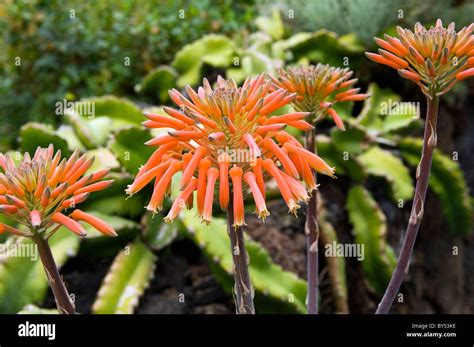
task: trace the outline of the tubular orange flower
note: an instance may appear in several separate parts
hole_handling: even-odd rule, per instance
[[[188,201],[196,190],[198,213],[206,223],[211,221],[214,200],[219,202],[221,208],[226,210],[232,198],[234,226],[238,227],[245,224],[244,218],[243,199],[248,196],[252,196],[256,204],[258,217],[264,219],[268,214],[265,204],[265,180],[274,177],[280,180],[284,180],[283,172],[293,179],[288,184],[297,185],[293,190],[285,186],[284,196],[291,212],[295,212],[300,201],[304,200],[306,196],[301,190],[306,190],[305,184],[300,181],[311,182],[307,176],[306,168],[300,164],[299,156],[290,156],[283,146],[285,141],[300,143],[284,131],[285,126],[293,124],[302,127],[312,126],[303,121],[308,112],[295,112],[280,116],[271,115],[275,110],[295,100],[296,95],[285,88],[276,87],[262,75],[248,79],[239,88],[233,80],[225,80],[219,76],[217,86],[213,89],[207,80],[195,91],[188,86],[185,88],[188,98],[175,89],[170,91],[171,98],[182,111],[178,111],[169,107],[163,108],[167,115],[146,114],[149,120],[144,123],[147,127],[172,129],[167,133],[147,142],[158,147],[150,159],[139,171],[135,180],[126,191],[131,196],[155,179],[155,185],[152,200],[159,210],[168,185],[173,175],[181,171],[179,202],[175,201],[165,220],[170,223],[185,206],[184,201]],[[326,165],[318,165],[317,170],[321,169],[323,174],[333,175],[333,170]],[[270,172],[262,167],[262,162],[272,162]],[[169,170],[173,162],[183,164]],[[325,162],[314,154],[319,163]],[[150,203],[151,209],[155,213],[154,205]],[[308,153],[309,159],[316,160]],[[218,199],[213,197],[217,191]]]
[[[47,149],[38,147],[32,159],[29,154],[25,153],[21,162],[17,166],[9,155],[0,154],[0,194],[0,213],[8,214],[10,218],[26,227],[29,230],[24,232],[24,236],[33,237],[33,231],[46,232],[55,224],[64,226],[73,232],[81,236],[85,236],[85,231],[80,224],[74,221],[74,215],[67,216],[67,209],[72,208],[85,201],[91,192],[106,189],[114,180],[100,181],[109,171],[104,170],[82,177],[92,165],[93,159],[84,155],[80,157],[78,151],[74,152],[70,158],[61,160],[61,151],[57,151],[53,158],[54,149],[51,144]]]
[[[342,69],[323,64],[306,66],[290,67],[285,70],[281,69],[277,72],[277,77],[270,76],[274,83],[273,88],[285,88],[288,92],[296,94],[296,98],[291,103],[297,111],[304,112],[308,112],[312,115],[309,121],[310,123],[319,121],[329,115],[334,121],[337,127],[344,130],[343,122],[332,107],[336,102],[355,101],[365,100],[369,95],[359,93],[360,89],[352,87],[357,83],[358,79],[350,79],[353,73],[350,69],[346,68]],[[311,129],[306,124],[298,123],[284,122],[287,124],[306,131]],[[280,123],[276,118],[271,124]]]
[[[89,196],[91,192],[102,190],[110,186],[114,180],[101,181],[107,174],[109,170],[104,170],[82,177],[90,168],[93,162],[93,158],[89,158],[85,155],[79,156],[79,152],[75,151],[68,159],[62,158],[60,149],[54,155],[54,148],[52,144],[47,148],[38,147],[32,159],[27,152],[17,166],[9,155],[0,154],[0,213],[7,214],[9,218],[27,230],[18,229],[0,222],[0,234],[6,232],[31,239],[36,243],[43,266],[47,275],[49,284],[53,292],[59,313],[70,314],[75,314],[75,305],[71,300],[66,287],[57,267],[52,253],[48,243],[49,238],[62,226],[82,237],[86,235],[86,231],[79,221],[86,222],[102,233],[109,236],[116,236],[115,231],[103,221],[98,218],[76,209],[69,213],[70,209],[74,209],[76,205],[85,201]]]
[[[406,61],[408,66],[398,70],[401,77],[411,80],[419,85],[427,100],[427,106],[423,139],[422,153],[417,168],[415,188],[410,216],[405,235],[399,254],[397,263],[385,292],[376,310],[377,314],[388,314],[407,272],[419,229],[422,221],[434,152],[437,145],[437,126],[440,97],[451,89],[457,82],[473,76],[474,72],[471,67],[474,50],[474,23],[456,32],[454,23],[449,24],[448,28],[443,27],[442,21],[438,19],[435,26],[427,29],[417,22],[413,31],[397,27],[399,39],[385,35],[385,40],[375,39],[379,45],[391,51],[395,55],[385,57],[394,62]],[[369,59],[374,55],[368,54]]]
[[[379,49],[379,54],[366,52],[367,57],[375,62],[386,65],[398,70],[401,77],[408,79],[419,85],[424,94],[431,98],[435,96],[441,96],[451,89],[457,82],[474,75],[472,67],[472,59],[474,55],[474,23],[456,32],[454,23],[449,24],[447,28],[444,28],[441,19],[437,19],[435,26],[428,29],[417,22],[413,31],[397,27],[398,38],[385,35],[385,40],[380,38],[374,38],[376,43],[383,49]]]

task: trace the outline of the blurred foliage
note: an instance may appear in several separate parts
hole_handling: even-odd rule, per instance
[[[178,49],[208,33],[245,34],[255,14],[252,0],[237,3],[230,0],[215,1],[127,0],[123,1],[103,0],[91,2],[76,0],[63,1],[57,0],[8,1],[0,3],[0,48],[2,53],[0,57],[0,107],[3,119],[10,119],[0,126],[1,143],[10,142],[19,126],[28,120],[40,120],[54,123],[58,118],[52,117],[55,103],[66,98],[71,100],[86,96],[108,94],[132,94],[134,86],[140,78],[157,66],[171,61]]]
[[[355,33],[366,45],[371,45],[373,37],[378,35],[387,28],[394,25],[413,26],[417,21],[424,22],[433,22],[438,18],[442,18],[446,22],[455,21],[458,27],[469,25],[472,21],[472,15],[474,11],[474,2],[465,0],[447,0],[443,1],[433,0],[387,0],[383,1],[373,0],[342,0],[320,1],[281,0],[277,1],[264,1],[260,7],[262,12],[267,15],[276,9],[280,9],[284,14],[285,20],[295,32],[310,30],[327,29],[342,35],[349,33]]]

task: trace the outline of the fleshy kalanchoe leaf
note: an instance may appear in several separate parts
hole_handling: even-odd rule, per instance
[[[38,304],[44,300],[47,291],[48,285],[47,279],[42,265],[39,259],[33,260],[29,257],[9,257],[4,259],[0,259],[0,313],[15,313],[22,309],[25,305],[33,303]],[[67,231],[61,227],[49,241],[57,266],[60,267],[65,263],[68,258],[75,255],[79,247],[80,239],[75,235]],[[17,242],[20,246],[16,249],[20,249],[26,245],[33,248],[33,243],[25,238],[19,239],[15,237],[10,237],[8,242]]]
[[[328,270],[336,309],[341,311],[336,313],[348,313],[348,305],[347,301],[348,299],[346,275],[345,257],[335,257],[326,257],[326,261],[328,265]],[[320,237],[322,245],[326,251],[327,244],[331,247],[335,244],[339,244],[338,238],[333,226],[328,220],[326,215],[327,213],[325,210],[321,210],[320,217]]]
[[[383,134],[401,129],[409,126],[419,118],[419,111],[415,105],[411,103],[401,103],[401,97],[387,89],[382,89],[374,83],[369,85],[367,93],[371,94],[370,98],[364,101],[364,105],[362,110],[357,118],[357,122],[371,133]]]
[[[360,129],[353,127],[348,127],[345,131],[341,131],[334,127],[331,132],[331,137],[335,146],[342,152],[346,151],[350,154],[353,155],[361,153],[366,145],[364,142],[366,136],[365,132]]]
[[[116,157],[110,150],[106,148],[100,147],[101,148],[93,149],[88,151],[88,155],[95,158],[94,162],[86,173],[87,174],[95,172],[100,170],[105,169],[115,170],[120,169],[120,164]]]
[[[59,149],[66,156],[70,156],[72,152],[69,147],[68,142],[55,131],[52,126],[40,123],[31,122],[22,126],[20,130],[20,146],[23,151],[27,152],[31,155],[33,155],[38,147],[47,147],[52,143],[57,150]]]
[[[462,171],[458,163],[447,156],[438,150],[435,150],[433,160],[429,182],[429,186],[436,194],[442,203],[443,211],[448,222],[449,232],[456,234],[467,234],[471,231],[473,210],[470,200],[469,191]],[[407,162],[415,167],[418,163],[422,147],[422,140],[414,138],[404,138],[399,141],[399,147],[401,155]]]
[[[140,166],[147,161],[148,157],[153,153],[153,148],[149,146],[144,146],[143,144],[150,136],[150,131],[133,126],[130,126],[116,131],[110,139],[107,145],[127,171],[132,174],[136,174]]]
[[[135,241],[129,245],[117,255],[111,267],[102,284],[92,309],[93,313],[100,314],[131,314],[138,305],[140,299],[154,274],[156,256],[144,244],[139,241]]]
[[[414,191],[413,182],[408,169],[398,157],[394,156],[391,152],[381,149],[376,146],[374,146],[358,156],[359,161],[365,166],[369,174],[383,177],[390,183],[392,195],[394,201],[411,199]]]
[[[262,16],[257,18],[255,22],[257,27],[262,31],[270,35],[273,39],[278,40],[283,38],[285,32],[285,28],[279,11],[275,9],[272,12],[272,17],[266,17]]]
[[[336,66],[341,66],[344,57],[355,56],[364,50],[363,45],[360,45],[355,36],[351,34],[339,37],[333,32],[325,30],[319,30],[313,33],[307,32],[301,32],[296,34],[285,40],[275,42],[273,46],[274,56],[285,60],[286,52],[290,52],[293,61],[298,61],[303,58]],[[351,65],[354,63],[351,58]],[[355,61],[358,58],[354,57]]]
[[[226,67],[230,65],[235,51],[235,45],[227,36],[210,34],[212,35],[207,35],[196,41],[183,47],[175,56],[172,66],[180,73],[177,83],[180,88],[186,84],[194,85],[201,79],[201,67],[205,64],[215,67]]]
[[[383,292],[390,279],[393,270],[396,264],[396,257],[392,248],[387,244],[386,239],[387,226],[385,216],[380,208],[369,192],[362,186],[358,185],[351,188],[348,193],[347,204],[348,215],[352,225],[356,244],[364,244],[364,258],[362,261],[362,267],[367,276],[369,284],[378,292]]]
[[[176,82],[177,74],[176,70],[168,66],[158,66],[158,67],[149,72],[143,79],[140,84],[135,87],[135,89],[138,93],[150,95],[151,96],[157,98],[162,102],[167,102],[169,99],[168,90],[174,87]]]
[[[366,176],[365,168],[359,162],[356,156],[352,155],[346,151],[342,151],[336,147],[333,141],[325,135],[317,135],[316,141],[317,145],[318,154],[326,160],[331,167],[336,167],[337,176],[347,175],[357,182],[361,182]]]
[[[132,181],[131,176],[125,173],[110,172],[107,177],[115,180],[113,185],[106,191],[101,191],[94,193],[90,200],[83,203],[84,210],[88,210],[101,212],[105,214],[110,214],[113,210],[113,214],[118,216],[135,218],[143,214],[143,210],[145,194],[140,193],[133,197],[133,199],[126,200],[123,193],[126,188]]]
[[[247,239],[246,244],[250,262],[249,266],[251,280],[256,292],[257,312],[265,312],[265,303],[272,302],[272,313],[275,309],[275,305],[279,308],[279,312],[305,312],[306,283],[293,273],[285,271],[272,261],[267,251],[259,243]],[[203,224],[196,214],[196,210],[187,210],[182,212],[182,221],[186,230],[197,244],[201,247],[212,263],[211,267],[217,274],[216,278],[221,282],[228,291],[232,290],[232,282],[227,279],[231,278],[233,265],[229,238],[226,231],[227,225],[224,219],[214,217],[209,225]]]
[[[178,230],[179,226],[177,221],[173,223],[165,223],[161,217],[155,215],[154,217],[152,213],[147,213],[142,217],[143,233],[143,240],[149,247],[155,251],[158,251],[164,248],[170,244],[175,240],[178,235]]]
[[[76,103],[74,112],[67,110],[65,116],[74,129],[81,141],[89,148],[105,145],[109,135],[113,131],[129,125],[135,125],[139,126],[143,119],[143,114],[139,107],[132,102],[126,99],[113,96],[98,97],[83,99]],[[91,115],[86,113],[94,113]]]

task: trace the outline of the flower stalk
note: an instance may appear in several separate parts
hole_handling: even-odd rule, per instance
[[[38,232],[33,233],[33,238],[38,248],[39,255],[51,288],[55,299],[56,305],[60,314],[76,314],[75,306],[70,297],[67,289],[60,275],[47,239],[46,239]]]
[[[307,205],[307,209],[305,227],[305,232],[307,243],[307,275],[308,279],[307,284],[307,304],[308,314],[318,314],[318,298],[319,276],[319,255],[318,246],[319,234],[318,213],[317,209],[318,203],[317,189],[316,188],[311,192],[311,196]],[[305,136],[305,149],[316,154],[315,135],[314,129],[307,132]],[[314,182],[317,187],[317,173],[313,169]]]
[[[385,40],[378,38],[374,39],[380,47],[378,54],[366,52],[367,57],[374,61],[391,67],[397,70],[400,76],[416,83],[427,98],[427,110],[421,157],[416,174],[416,185],[412,208],[405,236],[397,265],[384,295],[377,309],[376,314],[383,314],[388,313],[407,271],[418,231],[422,220],[433,154],[437,143],[436,127],[438,114],[439,98],[450,90],[460,81],[474,76],[474,34],[474,23],[456,32],[455,23],[451,23],[445,28],[439,18],[434,26],[427,28],[419,23],[415,24],[414,31],[397,27],[398,38],[384,35]]]
[[[227,211],[227,229],[230,241],[234,267],[234,275],[235,279],[234,292],[236,304],[236,314],[255,314],[255,310],[253,300],[254,296],[254,292],[250,278],[249,269],[249,261],[248,254],[245,247],[245,242],[243,228],[239,226],[234,226],[233,201],[232,197],[229,202],[229,207]]]
[[[427,109],[421,157],[417,170],[416,177],[416,184],[412,208],[404,240],[395,270],[383,297],[376,310],[376,314],[384,314],[388,313],[399,290],[409,266],[409,263],[416,239],[419,228],[423,217],[425,200],[428,186],[433,154],[437,144],[437,122],[439,101],[439,97],[435,97],[431,98],[427,97],[427,101],[428,105]]]
[[[284,88],[298,96],[290,103],[297,111],[310,113],[309,121],[310,126],[300,127],[292,122],[290,126],[295,126],[300,130],[305,131],[305,150],[317,156],[315,124],[326,118],[331,118],[339,130],[345,131],[345,127],[341,118],[333,107],[337,102],[362,101],[369,97],[369,94],[360,94],[360,88],[353,88],[358,79],[350,79],[353,73],[349,68],[342,69],[323,64],[309,66],[291,67],[285,70],[279,70],[276,77],[271,77],[276,87]],[[310,197],[308,201],[305,229],[307,244],[307,306],[308,314],[318,314],[318,273],[319,269],[318,262],[319,255],[318,250],[319,233],[318,216],[317,177],[316,169],[309,172],[309,185]]]

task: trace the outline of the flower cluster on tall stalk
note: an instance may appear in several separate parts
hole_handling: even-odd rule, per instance
[[[85,229],[79,222],[85,222],[107,236],[117,236],[113,228],[100,219],[75,207],[86,200],[91,193],[108,188],[114,180],[102,180],[109,173],[107,169],[85,175],[93,163],[93,158],[89,158],[85,155],[80,156],[78,151],[74,152],[69,159],[62,158],[60,149],[55,154],[53,144],[46,148],[38,147],[33,157],[26,152],[18,165],[8,154],[0,154],[0,212],[9,218],[11,224],[0,223],[0,234],[7,232],[21,237],[25,237],[35,242],[51,288],[55,297],[59,313],[75,314],[75,307],[69,295],[56,266],[48,241],[58,230],[62,226],[81,237],[86,235]]]
[[[391,67],[397,70],[400,76],[416,83],[427,98],[427,109],[422,151],[416,174],[416,185],[410,217],[397,265],[384,295],[375,313],[382,314],[388,313],[396,295],[399,290],[409,263],[420,224],[423,218],[425,201],[433,154],[437,144],[437,122],[439,102],[440,97],[453,88],[456,83],[474,75],[474,23],[456,32],[454,23],[449,24],[446,29],[442,22],[439,18],[435,25],[427,29],[419,23],[415,24],[414,31],[397,27],[398,37],[384,36],[385,39],[375,38],[376,43],[381,47],[379,54],[365,53],[371,60]]]
[[[315,125],[324,118],[331,117],[338,129],[345,130],[344,123],[333,107],[334,104],[339,102],[360,101],[364,100],[370,95],[360,93],[360,88],[354,88],[357,78],[351,79],[353,72],[347,68],[339,68],[324,64],[292,67],[279,70],[276,77],[271,77],[274,83],[273,88],[283,88],[292,93],[296,93],[296,98],[290,103],[298,112],[309,112],[308,121]],[[309,314],[316,314],[318,310],[318,246],[319,232],[317,207],[318,201],[315,185],[307,206],[305,230],[307,241],[307,267],[308,289],[307,305]],[[315,138],[316,134],[314,126],[310,129],[306,129],[305,142],[305,149],[312,153],[317,153]],[[314,172],[314,181],[318,180],[315,172]]]
[[[249,194],[255,203],[257,215],[264,220],[269,214],[265,201],[265,181],[271,178],[275,180],[290,212],[295,213],[300,203],[309,200],[308,191],[316,188],[312,169],[333,177],[333,170],[318,156],[304,149],[298,140],[284,130],[287,125],[306,130],[313,127],[304,120],[309,112],[296,112],[272,117],[274,111],[295,100],[297,95],[282,88],[273,88],[272,82],[260,75],[253,78],[247,78],[240,88],[233,80],[225,80],[219,76],[214,89],[205,78],[197,91],[186,85],[186,97],[174,89],[169,92],[171,98],[181,110],[165,107],[166,115],[146,114],[148,120],[143,123],[147,128],[169,128],[167,134],[156,137],[145,144],[158,147],[146,163],[141,167],[134,181],[127,189],[127,194],[132,195],[154,180],[153,194],[147,208],[154,213],[162,209],[164,197],[170,193],[172,177],[181,172],[180,191],[165,218],[167,222],[173,221],[182,209],[192,207],[195,194],[197,212],[204,222],[210,223],[216,199],[223,211],[227,211],[228,230],[234,262],[235,292],[237,313],[254,314],[253,292],[248,269],[248,260],[242,228],[245,224],[244,199]]]

